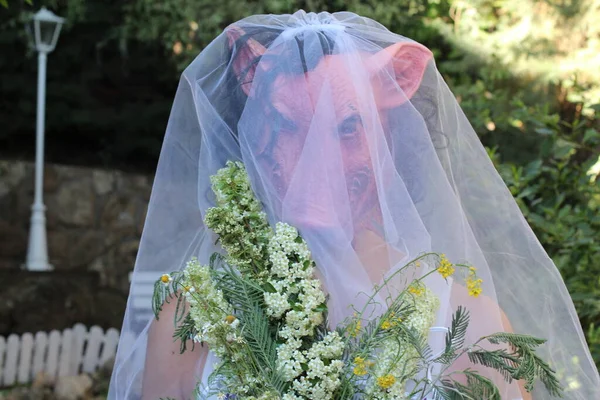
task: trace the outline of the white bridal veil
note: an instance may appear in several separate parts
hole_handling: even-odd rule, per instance
[[[600,399],[600,381],[587,347],[573,304],[556,267],[533,234],[459,106],[437,70],[429,50],[414,41],[390,32],[378,23],[348,12],[313,14],[300,11],[292,15],[258,15],[234,23],[205,48],[184,72],[175,98],[159,163],[132,282],[132,294],[143,273],[159,274],[181,269],[192,255],[205,263],[217,248],[214,235],[203,225],[204,212],[214,203],[209,178],[229,160],[242,160],[271,223],[283,220],[297,227],[309,245],[329,296],[330,320],[335,324],[352,312],[348,306],[361,301],[359,292],[369,292],[375,284],[417,255],[430,251],[444,253],[452,261],[473,263],[483,281],[483,295],[478,298],[469,297],[459,276],[446,282],[432,279],[429,283],[442,302],[436,325],[447,325],[456,306],[465,305],[472,315],[467,343],[492,332],[511,331],[548,339],[539,354],[552,365],[565,388],[567,399],[586,400]],[[189,354],[179,355],[167,328],[157,328],[157,321],[141,321],[130,297],[108,398],[112,399],[165,398],[189,398],[195,381],[212,370],[214,359],[199,347]],[[519,388],[498,381],[504,399],[520,398]],[[540,384],[532,394],[535,400],[552,398]]]

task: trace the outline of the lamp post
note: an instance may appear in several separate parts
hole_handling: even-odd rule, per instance
[[[43,6],[32,18],[33,32],[33,37],[38,55],[38,82],[36,128],[36,150],[35,173],[34,202],[32,206],[32,210],[26,266],[27,270],[38,271],[51,270],[52,266],[48,262],[46,230],[45,207],[43,201],[44,138],[45,104],[46,75],[47,54],[54,50],[64,19],[57,16]]]

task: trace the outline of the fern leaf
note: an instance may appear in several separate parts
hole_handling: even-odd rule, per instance
[[[410,344],[417,353],[420,359],[423,361],[429,360],[432,356],[432,352],[431,348],[428,343],[427,337],[421,334],[416,330],[412,328],[404,328],[403,333],[404,339]]]
[[[508,344],[514,348],[528,347],[532,349],[544,344],[546,340],[527,335],[521,334],[512,333],[504,332],[500,332],[487,336],[486,338],[490,343],[494,344],[498,344],[503,343]]]
[[[189,314],[187,314],[182,323],[178,326],[176,328],[173,335],[175,339],[180,341],[180,353],[183,354],[187,349],[187,345],[188,341],[194,337],[198,332],[196,328],[193,320]],[[192,341],[192,351],[194,350],[196,342]]]
[[[460,372],[465,376],[467,381],[466,384],[460,383],[453,379],[446,379],[442,381],[442,386],[437,388],[439,399],[448,400],[502,400],[498,389],[492,381],[471,370],[465,370]]]
[[[518,358],[513,356],[503,349],[490,351],[481,349],[483,350],[474,350],[467,353],[470,361],[474,364],[478,364],[497,370],[502,374],[506,381],[511,382],[513,378],[513,375],[519,362]]]
[[[280,393],[283,394],[287,385],[277,368],[277,361],[276,344],[270,333],[269,319],[260,307],[255,305],[253,310],[243,314],[241,317],[244,328],[242,332],[245,339],[254,357],[257,359],[260,372],[268,381],[271,386]]]
[[[445,341],[446,345],[443,354],[434,361],[444,364],[450,364],[454,359],[457,353],[464,345],[467,330],[469,323],[469,312],[463,307],[459,306],[453,316],[451,326],[448,332],[447,332]]]

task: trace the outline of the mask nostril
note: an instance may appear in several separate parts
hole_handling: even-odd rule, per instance
[[[367,186],[370,180],[370,175],[368,169],[364,169],[357,172],[352,175],[350,187],[350,192],[353,196],[359,194],[364,191]]]

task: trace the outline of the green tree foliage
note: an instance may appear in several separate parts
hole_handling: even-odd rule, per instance
[[[595,360],[600,363],[600,241],[600,178],[600,125],[595,116],[599,108],[598,104],[575,103],[567,102],[560,104],[540,87],[540,82],[522,82],[515,84],[515,78],[503,75],[496,66],[483,66],[475,79],[457,78],[452,84],[462,106],[483,142],[489,146],[492,159],[535,233],[558,267],[573,298]],[[548,97],[546,101],[527,100],[532,94]]]
[[[2,6],[6,8],[8,8],[9,5],[8,0],[0,0],[0,6]],[[32,4],[32,0],[24,0],[25,2],[26,3],[31,5]]]
[[[438,41],[439,35],[436,29],[427,27],[426,21],[443,16],[448,12],[449,2],[440,0],[427,1],[409,0],[381,0],[375,1],[353,0],[310,0],[306,1],[274,0],[269,1],[259,0],[240,2],[233,0],[226,0],[219,2],[180,0],[172,0],[165,2],[156,2],[152,0],[138,0],[125,7],[126,19],[125,24],[128,37],[146,42],[160,40],[166,49],[170,49],[180,68],[184,67],[197,55],[199,51],[232,22],[253,14],[292,13],[299,9],[316,12],[325,11],[333,12],[349,10],[374,19],[396,32],[422,42]]]

